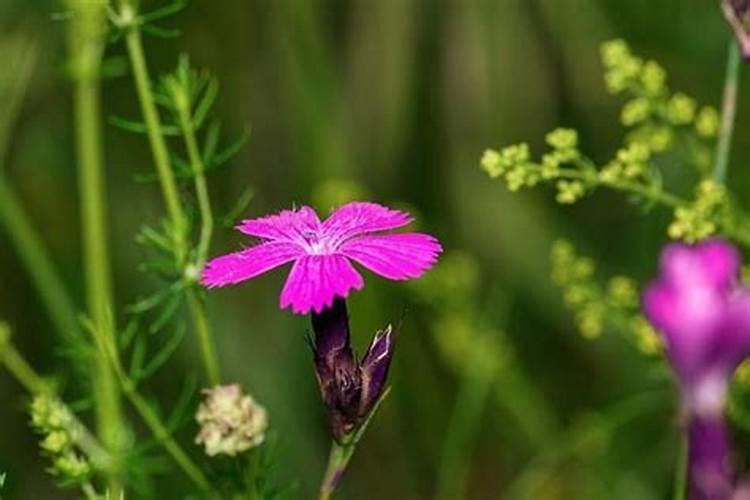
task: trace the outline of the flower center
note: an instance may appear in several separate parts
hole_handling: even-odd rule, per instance
[[[330,245],[326,238],[320,236],[318,232],[313,230],[308,229],[301,232],[305,241],[308,253],[312,255],[322,255],[331,253]]]

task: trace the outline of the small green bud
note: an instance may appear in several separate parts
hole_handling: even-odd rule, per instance
[[[644,64],[641,76],[641,82],[646,93],[651,96],[657,96],[664,93],[666,90],[666,73],[662,67],[655,61],[648,61]]]
[[[667,107],[667,117],[670,122],[676,125],[685,125],[690,123],[694,120],[696,111],[696,104],[694,100],[685,94],[677,93],[670,100]]]
[[[503,167],[501,164],[501,156],[496,150],[488,149],[483,153],[480,164],[482,168],[490,177],[495,178],[503,174]]]
[[[715,109],[709,106],[701,108],[697,115],[695,125],[696,131],[700,136],[709,138],[716,136],[718,132],[720,119],[719,114]]]
[[[40,445],[42,449],[50,453],[55,454],[61,453],[67,449],[73,444],[69,433],[63,430],[57,430],[49,433],[42,441]]]
[[[631,100],[626,103],[622,109],[620,119],[622,124],[627,127],[633,126],[646,120],[649,116],[651,108],[650,100],[640,97]]]
[[[579,181],[575,180],[573,181],[561,180],[557,182],[558,192],[556,198],[557,201],[562,204],[570,204],[574,203],[582,197],[583,197],[585,191],[583,184]]]
[[[558,128],[544,136],[548,145],[557,150],[563,150],[576,149],[578,145],[578,136],[576,130],[565,128]]]

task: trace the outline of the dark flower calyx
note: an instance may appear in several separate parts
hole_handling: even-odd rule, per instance
[[[377,332],[365,356],[359,362],[352,349],[346,304],[344,300],[336,298],[332,306],[312,315],[312,322],[314,333],[312,344],[316,373],[323,401],[328,409],[331,429],[335,439],[340,442],[345,441],[367,418],[385,389],[388,371],[393,351],[393,334],[390,326],[382,331]]]

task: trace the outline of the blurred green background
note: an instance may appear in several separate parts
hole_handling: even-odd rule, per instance
[[[678,447],[672,387],[654,360],[648,360],[621,337],[607,332],[595,342],[582,339],[549,276],[548,253],[552,241],[564,236],[596,259],[603,274],[628,273],[644,283],[652,276],[670,213],[657,209],[646,218],[617,193],[601,192],[573,207],[559,207],[546,187],[513,195],[477,167],[483,149],[526,140],[539,152],[545,132],[560,124],[579,129],[583,149],[599,162],[608,159],[620,141],[619,100],[604,93],[598,50],[601,41],[623,36],[638,54],[661,61],[670,74],[670,84],[709,104],[719,105],[729,31],[714,0],[232,0],[195,0],[169,23],[183,31],[179,39],[145,41],[153,75],[174,69],[179,52],[189,52],[193,65],[209,69],[222,82],[217,111],[227,136],[236,136],[247,123],[253,132],[246,148],[227,167],[209,174],[209,183],[218,213],[228,213],[246,187],[255,194],[242,217],[254,217],[297,204],[313,204],[321,214],[351,195],[412,210],[421,229],[437,235],[448,252],[433,281],[420,286],[386,282],[366,273],[367,287],[349,300],[356,343],[361,353],[374,331],[405,316],[391,375],[392,391],[358,450],[340,489],[340,499],[401,498],[669,499]],[[227,380],[241,382],[269,411],[277,449],[277,480],[296,484],[289,498],[313,498],[328,454],[327,426],[305,339],[308,321],[277,308],[284,272],[276,271],[245,284],[211,292],[207,299]],[[24,36],[35,43],[39,59],[11,139],[5,177],[27,209],[80,305],[83,297],[71,89],[65,70],[65,6],[42,0],[0,1],[0,50],[12,37]],[[146,139],[103,124],[116,302],[124,307],[160,285],[137,269],[145,254],[133,237],[143,224],[156,222],[164,210],[157,185],[135,182],[135,175],[153,171]],[[0,233],[0,316],[13,326],[19,348],[43,374],[70,373],[40,302],[4,233]],[[24,392],[4,373],[0,373],[0,470],[8,473],[3,499],[67,498],[53,484],[26,421]],[[189,335],[178,356],[147,388],[169,405],[187,371],[201,375],[195,339]],[[127,65],[103,82],[104,114],[140,118]],[[747,191],[748,99],[741,97],[730,183],[740,196]],[[237,249],[248,241],[224,224],[217,229],[211,255]],[[657,395],[624,425],[617,425],[611,409],[646,394]],[[465,354],[468,344],[488,342],[491,369]],[[127,61],[121,43],[108,48],[107,58],[115,70]],[[180,475],[162,478],[180,488]],[[188,425],[183,434],[187,444],[195,429]]]

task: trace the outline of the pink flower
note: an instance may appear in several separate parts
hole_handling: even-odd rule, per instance
[[[293,266],[282,291],[280,299],[281,308],[291,307],[294,313],[320,312],[332,305],[335,297],[346,298],[352,289],[361,290],[364,285],[363,278],[350,262],[354,261],[375,273],[393,280],[403,280],[417,278],[434,265],[442,248],[438,241],[430,235],[418,233],[389,234],[383,232],[410,224],[413,219],[406,213],[390,209],[374,203],[352,202],[337,209],[322,223],[314,210],[306,206],[293,210],[284,210],[277,214],[243,221],[237,228],[241,232],[261,239],[260,243],[244,250],[216,258],[208,262],[202,273],[202,284],[212,288],[234,284],[253,278],[282,265],[293,262]]]

